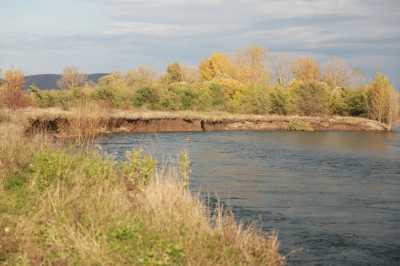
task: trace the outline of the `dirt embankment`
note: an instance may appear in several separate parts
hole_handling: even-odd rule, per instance
[[[226,115],[216,115],[193,113],[188,114],[180,113],[148,113],[144,114],[132,113],[114,113],[104,117],[96,117],[96,121],[101,121],[99,128],[100,133],[114,133],[127,132],[131,133],[187,132],[218,131],[237,131],[244,130],[267,131],[390,131],[387,125],[374,121],[362,118],[348,117],[312,117],[290,116],[266,116]],[[73,124],[77,124],[76,119],[83,119],[90,120],[90,117],[82,117],[76,118],[73,113],[62,113],[50,115],[39,115],[28,117],[29,125],[27,130],[31,132],[39,130],[45,130],[49,132],[57,133]]]

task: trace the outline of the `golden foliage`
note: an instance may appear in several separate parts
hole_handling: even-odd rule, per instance
[[[207,81],[220,77],[232,77],[234,73],[234,68],[230,58],[226,55],[222,53],[215,53],[208,59],[206,59],[201,62],[199,68],[201,79]]]
[[[254,46],[246,49],[239,50],[236,56],[235,61],[235,78],[244,83],[248,83],[254,85],[258,84],[265,85],[267,82],[269,77],[266,65],[266,50],[263,48],[258,46]]]
[[[375,78],[372,82],[367,88],[368,98],[368,114],[369,118],[388,124],[390,128],[397,117],[399,108],[398,97],[398,93],[390,82],[388,78],[382,74],[378,73]]]
[[[3,80],[3,84],[0,88],[0,104],[2,103],[7,107],[15,110],[15,109],[27,106],[29,102],[25,96],[22,90],[25,83],[25,78],[23,72],[17,69],[9,69],[4,72]]]
[[[318,80],[320,79],[320,73],[321,75],[320,66],[319,64],[314,58],[310,57],[301,57],[303,58],[299,58],[293,62],[292,67],[293,77],[294,75],[295,79],[303,81]]]
[[[23,87],[25,83],[25,80],[23,72],[17,69],[9,69],[4,72],[3,79],[5,81],[6,85],[9,89],[17,90],[21,90]]]

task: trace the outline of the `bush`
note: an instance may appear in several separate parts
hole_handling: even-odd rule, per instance
[[[289,92],[285,89],[281,87],[274,87],[269,93],[269,101],[270,113],[275,114],[282,115],[286,115],[289,113],[290,109],[290,96]]]
[[[364,90],[358,89],[360,90],[349,90],[345,98],[346,108],[347,108],[346,113],[351,116],[359,116],[366,117],[368,112],[367,100],[367,96]]]
[[[103,103],[107,106],[115,108],[128,108],[131,104],[131,102],[133,98],[133,93],[129,92],[128,89],[122,88],[114,88],[109,86],[103,85],[105,86],[100,86],[96,88],[96,90],[92,93],[91,98],[96,101],[99,101]]]
[[[151,86],[146,86],[137,90],[134,95],[132,100],[133,106],[137,107],[141,107],[146,106],[152,108],[153,108],[158,105],[160,98],[160,94],[159,90],[155,87]]]
[[[176,107],[175,111],[176,110],[187,110],[192,109],[197,105],[198,99],[198,95],[191,85],[182,82],[180,83],[176,83],[169,86],[167,90],[170,96],[170,99],[175,100],[175,98],[177,102],[169,104],[171,105],[175,105]],[[163,99],[160,100],[163,101]],[[168,108],[167,105],[166,108]]]
[[[310,116],[325,115],[329,113],[329,91],[326,84],[318,81],[306,81],[302,82],[298,82],[293,85],[291,93],[292,93],[293,100],[295,111],[297,114]]]
[[[10,87],[6,85],[0,87],[0,107],[1,109],[1,105],[14,110],[21,108],[26,107],[30,105],[29,99],[25,93],[20,89],[16,88],[10,88]]]
[[[333,89],[330,94],[329,105],[330,113],[334,115],[341,115],[343,116],[348,115],[348,106],[346,100],[346,99],[348,92],[347,90],[338,87],[338,88]]]
[[[226,106],[227,111],[232,112],[238,113],[257,114],[267,114],[269,110],[269,104],[268,95],[266,89],[261,87],[257,87],[251,86],[252,87],[245,88],[241,91],[237,91],[230,100],[227,101]]]

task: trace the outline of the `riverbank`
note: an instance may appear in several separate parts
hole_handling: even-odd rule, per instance
[[[188,190],[190,160],[182,155],[177,168],[156,167],[154,159],[140,151],[128,152],[125,162],[119,162],[80,142],[70,143],[55,142],[45,134],[26,136],[24,127],[21,113],[3,114],[0,120],[0,265],[11,265],[222,265],[282,265],[285,261],[278,251],[278,242],[275,234],[268,234],[252,227],[240,225],[231,213],[219,208],[210,208],[199,197]]]
[[[94,130],[94,126],[99,133],[119,133],[123,132],[134,133],[142,133],[151,132],[155,133],[168,132],[191,132],[214,131],[238,131],[242,130],[269,131],[388,131],[391,129],[386,125],[377,121],[356,117],[317,117],[295,116],[284,116],[270,115],[266,116],[256,115],[244,115],[221,113],[179,112],[157,112],[151,111],[141,112],[114,110],[102,110],[87,108],[68,111],[57,109],[27,109],[18,111],[16,115],[24,119],[27,132],[36,132],[42,130],[53,133],[58,134],[62,132],[67,128],[79,126],[86,126]]]

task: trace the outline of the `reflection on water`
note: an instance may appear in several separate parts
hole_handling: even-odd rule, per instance
[[[151,153],[160,161],[173,161],[181,150],[188,150],[192,160],[192,190],[214,193],[224,202],[233,208],[240,219],[256,221],[266,230],[274,229],[278,230],[283,252],[290,255],[288,261],[292,265],[400,265],[400,133],[390,133],[322,132],[318,133],[286,132],[209,132],[205,133],[186,133],[115,135],[98,140],[105,150],[121,159],[127,150],[140,147]]]

